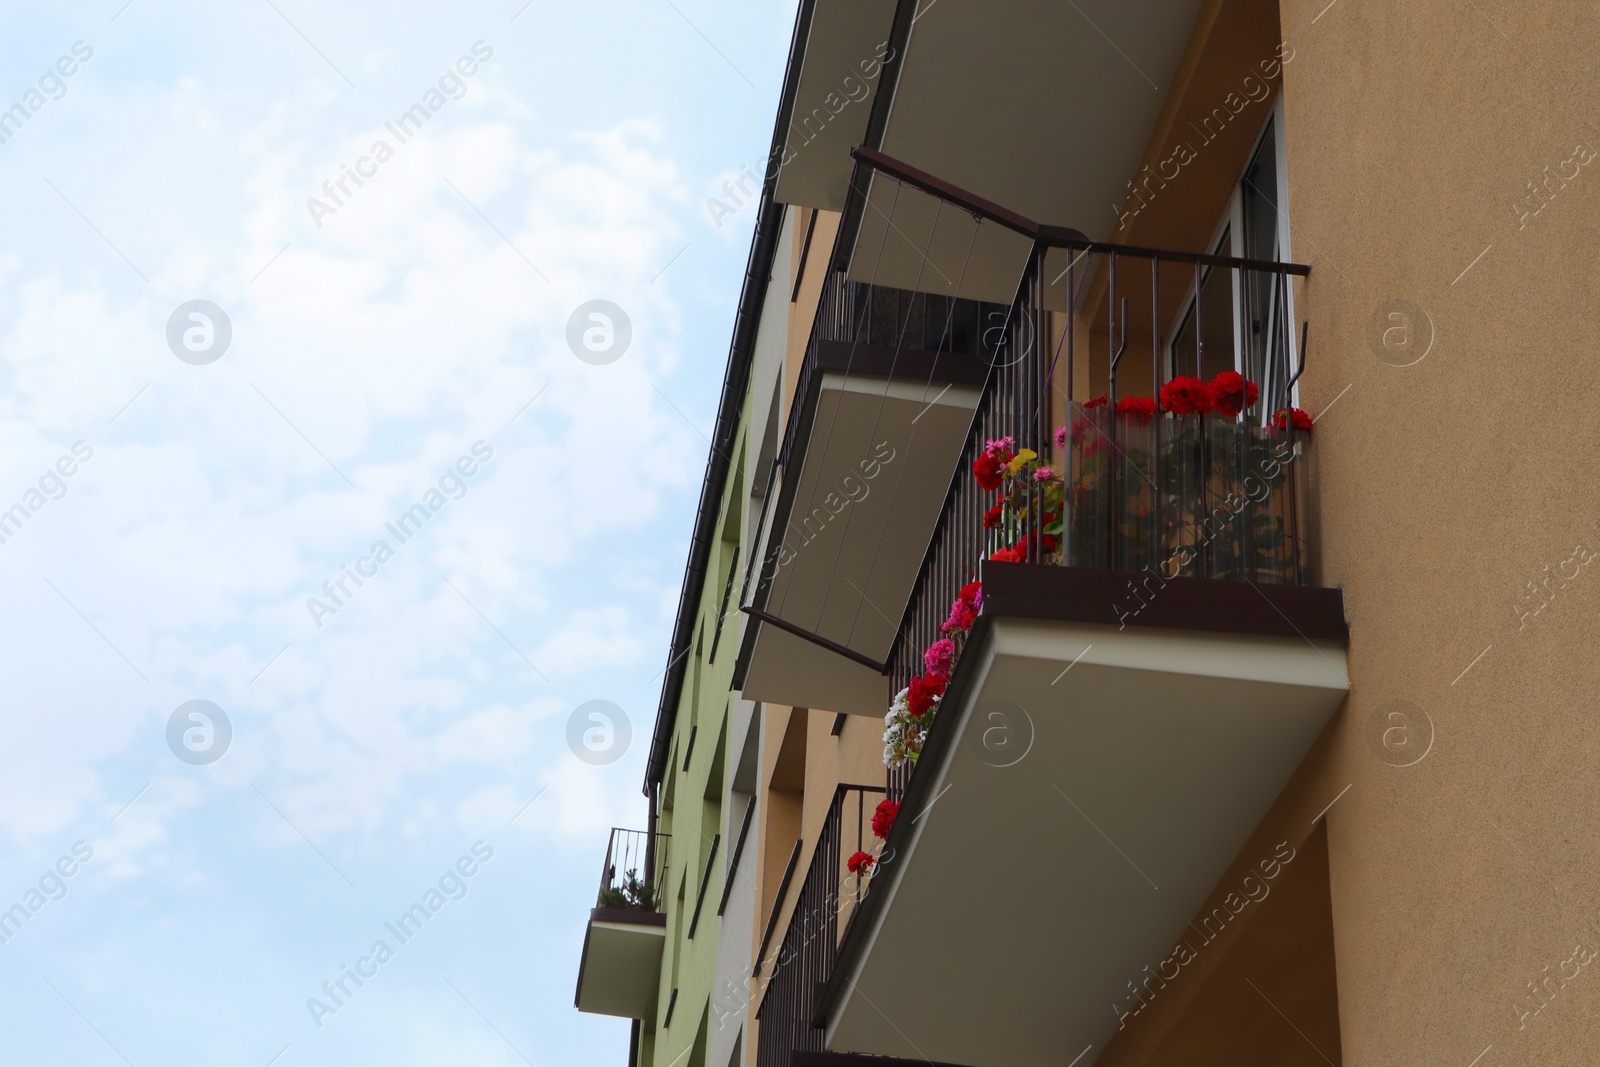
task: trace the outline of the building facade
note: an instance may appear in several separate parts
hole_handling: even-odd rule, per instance
[[[1574,5],[1373,8],[1352,0],[1164,0],[1140,5],[801,0],[647,781],[657,895],[592,913],[578,1006],[635,1019],[637,1063],[756,1067],[846,1065],[1585,1063],[1600,987],[1583,979],[1600,935],[1600,817],[1567,778],[1597,738],[1583,699],[1596,682],[1585,566],[1600,552],[1587,459],[1600,428],[1583,399],[1595,201],[1583,176],[1600,138],[1584,111],[1595,77],[1585,35],[1598,16]]]

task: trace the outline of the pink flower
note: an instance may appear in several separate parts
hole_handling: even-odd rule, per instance
[[[1006,459],[1001,462],[1008,462],[1014,452],[1014,437],[1007,436],[1002,438],[986,440],[984,454],[999,458],[1003,453]]]
[[[927,676],[948,680],[955,653],[955,643],[947,637],[936,642],[925,651],[924,659]]]
[[[1053,435],[1055,444],[1057,448],[1064,448],[1067,440],[1067,429],[1064,425],[1056,428]]]
[[[975,623],[982,605],[983,597],[981,583],[976,581],[965,584],[951,605],[949,616],[940,628],[942,633],[968,632]]]
[[[1033,475],[1033,479],[1037,482],[1041,482],[1050,480],[1056,477],[1056,473],[1052,467],[1048,465],[1041,465],[1034,470]]]
[[[940,628],[941,632],[949,633],[968,630],[971,624],[970,617],[975,617],[975,612],[964,602],[958,599],[952,603],[949,615]]]

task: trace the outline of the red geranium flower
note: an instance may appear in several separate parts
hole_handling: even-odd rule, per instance
[[[874,835],[881,839],[886,839],[894,821],[900,806],[898,802],[884,798],[877,806],[871,821],[871,828]]]
[[[1003,508],[1002,504],[995,504],[984,513],[983,522],[984,528],[989,529],[997,528],[1001,520]],[[980,487],[982,486],[981,480],[979,481]]]
[[[1274,427],[1282,431],[1291,421],[1294,429],[1309,433],[1312,429],[1314,423],[1310,415],[1300,408],[1284,408],[1275,413],[1273,420]]]
[[[1056,535],[1046,533],[1042,535],[1041,544],[1043,551],[1047,553],[1055,550],[1059,544],[1059,540]]]
[[[972,581],[962,587],[958,595],[961,601],[973,604],[975,608],[981,605],[982,599],[982,586],[980,581]]]
[[[934,698],[940,696],[945,692],[946,684],[945,679],[917,676],[912,678],[909,685],[908,702],[908,710],[913,717],[922,718],[934,705]]]
[[[1210,385],[1199,379],[1189,376],[1176,376],[1160,388],[1160,403],[1162,408],[1177,415],[1204,414],[1213,408],[1215,401]]]
[[[1245,379],[1238,372],[1230,370],[1221,372],[1214,377],[1209,384],[1213,399],[1215,410],[1227,417],[1236,417],[1242,410],[1255,404],[1258,397],[1258,388],[1256,384]]]
[[[999,489],[1003,483],[1006,464],[1009,460],[1002,462],[998,456],[985,452],[974,461],[972,469],[976,481],[980,488],[986,491],[993,491]]]
[[[1116,408],[1117,415],[1134,419],[1138,425],[1148,425],[1157,412],[1157,405],[1155,399],[1150,397],[1128,397],[1119,401]]]
[[[863,851],[857,851],[847,859],[847,869],[852,874],[858,874],[864,871],[870,871],[875,863],[875,859],[870,853]]]
[[[1090,410],[1107,405],[1108,401],[1108,397],[1104,395],[1090,399],[1083,404],[1084,410]]]

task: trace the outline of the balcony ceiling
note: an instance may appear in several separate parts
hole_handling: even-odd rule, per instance
[[[780,170],[774,196],[780,202],[833,211],[843,210],[851,169],[850,150],[862,143],[876,94],[883,79],[879,64],[887,43],[896,6],[895,0],[814,0],[783,156],[788,161]]]
[[[1149,0],[1135,5],[1117,0],[1034,0],[996,4],[921,0],[878,149],[885,153],[1038,222],[1076,228],[1094,240],[1107,238],[1166,98],[1201,6],[1200,0]],[[973,246],[971,220],[946,209],[930,252],[936,271],[921,265],[935,206],[927,198],[875,177],[852,259],[852,279],[943,292],[987,300],[1010,302],[1029,246],[1024,238],[987,223]],[[848,159],[834,164],[847,172]]]
[[[778,565],[766,565],[772,576],[763,607],[770,614],[881,663],[887,657],[961,452],[981,389],[974,383],[834,372],[821,374],[810,425],[791,460],[795,487],[783,486],[789,523],[769,539],[763,558],[771,560],[780,534],[785,548]],[[746,699],[883,717],[890,701],[887,676],[773,625],[760,626],[742,688]],[[862,462],[878,467],[876,477],[863,477]],[[942,357],[972,362],[976,357]]]
[[[872,889],[881,906],[863,913],[866,925],[848,936],[828,1031],[829,1049],[991,1067],[1068,1063],[1091,1045],[1099,1052],[1119,1025],[1111,1006],[1129,1001],[1128,985],[1166,958],[1346,693],[1344,641],[1000,617],[983,624],[966,654],[964,694],[940,715],[959,715],[945,741],[924,756],[920,797],[934,798],[900,839],[899,858],[883,866]],[[981,740],[1001,710],[1020,723],[1019,706],[1032,722],[1032,744],[1013,766],[983,755]]]
[[[634,912],[610,909],[593,909],[585,938],[575,1001],[579,1011],[633,1019],[646,1019],[654,1005],[660,978],[660,967],[666,936],[665,915],[654,912]]]

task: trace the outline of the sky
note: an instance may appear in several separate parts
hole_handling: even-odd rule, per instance
[[[12,0],[0,15],[0,429],[0,722],[0,1063],[31,1065],[625,1064],[628,1022],[578,1014],[571,1001],[610,826],[643,827],[642,774],[756,206],[722,190],[766,157],[795,5],[699,0],[439,4],[101,0],[70,6]],[[390,929],[418,903],[428,919]]]

